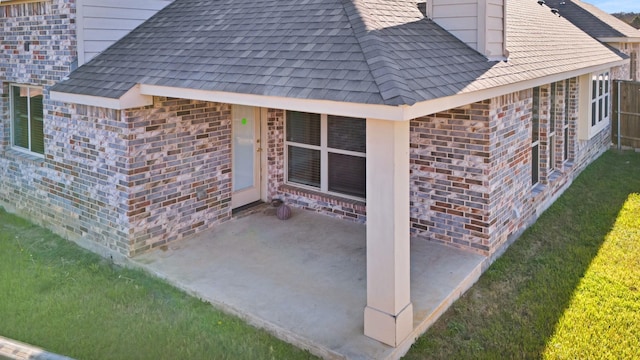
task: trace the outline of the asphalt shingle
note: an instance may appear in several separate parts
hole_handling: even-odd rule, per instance
[[[537,4],[536,0],[508,0],[507,29],[507,45],[510,55],[507,62],[492,62],[422,15],[414,0],[309,0],[305,1],[223,0],[176,0],[122,39],[71,74],[68,79],[56,85],[53,91],[118,98],[138,83],[262,95],[389,105],[410,105],[421,101],[463,93],[612,62],[621,59],[620,55],[596,41],[563,18],[553,15],[548,8]]]
[[[592,5],[578,0],[546,0],[546,5],[552,8],[558,9],[561,16],[565,17],[588,34],[595,38],[620,37],[625,37],[640,38],[640,30],[633,28],[632,26]]]

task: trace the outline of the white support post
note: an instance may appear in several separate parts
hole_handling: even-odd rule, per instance
[[[364,315],[364,331],[365,335],[394,347],[399,345],[413,330],[413,308],[410,299],[410,273],[409,190],[410,173],[409,160],[409,122],[399,122],[371,119],[367,119],[367,172],[367,304]]]

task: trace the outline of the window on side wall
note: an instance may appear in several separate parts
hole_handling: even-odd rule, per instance
[[[579,134],[581,140],[587,140],[591,138],[607,127],[610,122],[611,88],[609,71],[605,71],[580,77],[580,113],[581,121]]]
[[[532,119],[532,123],[531,130],[532,128],[531,141],[531,180],[532,186],[538,185],[540,178],[540,88],[536,86],[533,90]]]
[[[563,164],[569,160],[569,135],[570,99],[571,101],[570,94],[571,90],[570,85],[570,81],[568,78],[564,83],[564,107],[562,123],[563,135],[563,154],[562,158]]]
[[[322,192],[361,199],[366,198],[366,120],[355,118],[292,111],[288,111],[286,119],[286,169],[287,183],[298,186]]]
[[[557,117],[558,95],[558,88],[557,83],[551,83],[550,104],[550,110],[548,135],[548,150],[549,154],[548,171],[550,175],[556,168],[556,121]]]
[[[23,151],[44,155],[43,115],[43,95],[42,88],[23,85],[10,85],[11,121],[11,135],[13,148]]]

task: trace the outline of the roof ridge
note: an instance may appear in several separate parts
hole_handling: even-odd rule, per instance
[[[400,68],[388,53],[383,43],[374,31],[367,29],[367,28],[362,10],[368,8],[365,4],[366,0],[341,0],[346,14],[358,43],[374,80],[383,99],[388,105],[411,105],[417,102],[405,78],[401,75]]]

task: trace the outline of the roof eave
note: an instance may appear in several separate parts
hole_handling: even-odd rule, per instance
[[[640,36],[636,37],[629,37],[623,36],[625,37],[598,37],[597,40],[604,43],[640,43]]]
[[[54,101],[100,107],[118,110],[121,110],[146,106],[153,104],[153,96],[141,94],[140,89],[140,85],[135,85],[119,98],[112,98],[89,95],[56,91],[50,91],[50,99]]]
[[[451,96],[420,102],[406,108],[403,112],[403,119],[409,120],[484,100],[532,88],[559,81],[612,68],[613,67],[625,65],[629,63],[629,59],[623,59],[615,61],[570,71],[555,74],[500,86],[493,87],[476,91],[459,93]]]
[[[419,102],[412,105],[392,105],[353,103],[327,100],[317,100],[214,91],[154,85],[139,84],[135,86],[119,99],[114,99],[94,96],[56,92],[51,92],[52,100],[116,109],[120,110],[145,106],[153,104],[153,96],[186,98],[196,100],[227,103],[297,111],[321,113],[328,113],[335,115],[396,121],[406,121],[480,101],[524,90],[562,80],[608,69],[629,63],[629,58],[615,61],[520,82],[474,91],[464,92],[449,96]]]

